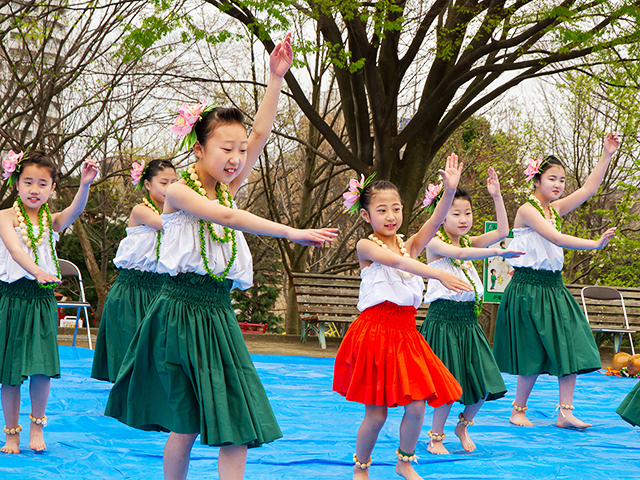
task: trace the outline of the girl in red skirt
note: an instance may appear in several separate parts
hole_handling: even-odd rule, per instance
[[[446,169],[440,171],[444,179],[444,195],[433,214],[418,233],[405,242],[397,232],[402,223],[402,207],[399,190],[388,181],[352,180],[349,192],[345,193],[345,206],[353,212],[358,212],[372,228],[374,233],[357,244],[362,280],[360,288],[358,308],[362,313],[349,329],[339,349],[335,363],[333,389],[351,401],[365,404],[365,418],[358,431],[354,463],[354,479],[366,479],[372,461],[371,454],[379,433],[386,420],[388,407],[405,406],[405,412],[400,428],[400,441],[397,456],[396,473],[407,479],[421,479],[410,464],[417,459],[415,448],[422,427],[426,400],[432,408],[457,401],[462,392],[460,385],[436,356],[416,329],[415,312],[421,303],[424,286],[423,278],[436,278],[453,291],[471,291],[472,287],[457,276],[429,267],[415,259],[435,234],[447,213],[458,183],[462,167],[455,154],[447,159]]]

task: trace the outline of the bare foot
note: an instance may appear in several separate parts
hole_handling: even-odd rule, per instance
[[[525,412],[514,410],[513,408],[510,420],[511,423],[518,426],[535,426],[532,422],[527,419]]]
[[[37,452],[45,450],[46,447],[43,435],[43,425],[32,422],[30,428],[30,442],[29,447],[33,450]]]
[[[411,462],[405,462],[399,459],[396,465],[396,473],[400,476],[408,480],[423,480],[412,467]],[[441,444],[443,442],[434,442],[434,444],[437,443]]]
[[[369,469],[364,469],[364,470],[356,466],[354,466],[354,471],[353,480],[366,480],[370,479],[368,473]]]
[[[431,454],[440,455],[445,455],[449,454],[448,450],[445,448],[442,441],[429,441],[428,447],[427,449]]]
[[[21,434],[17,433],[12,435],[8,434],[6,436],[6,442],[4,446],[0,448],[0,452],[14,454],[20,453],[19,449],[20,435]]]
[[[471,452],[475,451],[476,447],[475,443],[471,439],[469,435],[467,426],[459,422],[455,428],[454,433],[458,436],[465,451]]]
[[[592,426],[592,424],[584,422],[578,419],[574,416],[572,411],[565,409],[564,412],[564,417],[562,414],[562,410],[559,412],[557,421],[556,426],[560,428],[579,429],[584,429]]]

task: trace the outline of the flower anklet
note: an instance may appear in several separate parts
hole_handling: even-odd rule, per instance
[[[47,424],[47,418],[44,414],[42,418],[38,418],[34,416],[30,413],[29,415],[29,419],[34,423],[38,425],[42,425],[44,428]]]
[[[520,406],[516,405],[515,400],[511,404],[515,410],[519,412],[524,412],[529,409],[528,408],[526,405],[522,406]]]
[[[409,462],[409,463],[413,461],[417,462],[419,458],[415,453],[415,451],[412,453],[407,453],[403,451],[399,448],[397,448],[396,451],[396,455],[398,459],[404,462]]]
[[[372,457],[370,457],[368,462],[364,463],[362,463],[358,460],[357,455],[355,452],[353,455],[353,461],[355,462],[355,466],[360,469],[365,470],[369,468],[371,466],[372,462]]]
[[[16,427],[10,429],[9,427],[5,425],[3,430],[5,434],[9,435],[13,435],[18,434],[23,430],[22,426],[18,424]]]

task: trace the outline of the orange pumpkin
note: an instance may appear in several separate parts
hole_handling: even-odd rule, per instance
[[[634,376],[638,374],[640,371],[640,354],[638,354],[630,357],[627,364],[627,372],[630,376]]]
[[[631,357],[628,353],[622,352],[617,352],[613,357],[611,366],[613,370],[619,370],[623,367],[627,366],[628,362]]]

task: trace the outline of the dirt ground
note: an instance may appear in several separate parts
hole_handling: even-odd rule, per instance
[[[243,334],[247,346],[250,353],[255,354],[310,356],[330,358],[335,358],[340,342],[340,338],[327,338],[327,348],[321,350],[317,337],[311,335],[305,343],[300,343],[300,336],[294,335],[261,334],[248,332]],[[73,337],[73,329],[67,328],[59,328],[58,344],[71,346]],[[606,369],[610,364],[614,353],[612,346],[601,346],[600,351],[602,366]],[[77,340],[77,346],[88,348],[86,328],[78,331]],[[92,331],[92,343],[95,344],[95,335],[98,331]],[[623,347],[623,351],[631,352]]]

